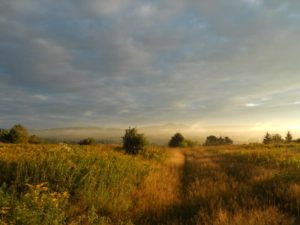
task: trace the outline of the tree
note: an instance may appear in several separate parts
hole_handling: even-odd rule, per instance
[[[284,142],[280,134],[273,134],[271,138],[271,143],[274,144],[279,144]]]
[[[263,144],[270,144],[271,142],[271,135],[267,132],[265,136],[264,135]]]
[[[0,129],[0,142],[8,143],[11,142],[10,134],[9,130],[5,129]]]
[[[228,137],[223,138],[221,135],[219,138],[213,135],[211,135],[207,137],[206,140],[204,144],[205,146],[218,145],[228,145],[233,144],[233,141]]]
[[[288,131],[285,138],[285,142],[287,143],[291,143],[293,140],[293,138],[290,132],[291,131]]]
[[[94,138],[88,137],[90,138],[86,138],[80,141],[79,144],[82,145],[92,145],[96,144],[96,140]]]
[[[225,137],[224,140],[224,144],[229,145],[233,144],[233,142],[229,137]]]
[[[147,141],[144,135],[145,134],[140,134],[138,133],[136,128],[130,128],[125,130],[125,135],[122,137],[123,141],[123,147],[128,154],[136,154],[140,151],[144,149],[147,144]]]
[[[185,143],[185,140],[182,134],[181,133],[177,133],[173,136],[172,136],[168,144],[169,147],[184,147]]]
[[[10,133],[9,131],[10,138],[12,143],[27,143],[28,141],[28,133],[26,128],[19,124],[11,128]]]

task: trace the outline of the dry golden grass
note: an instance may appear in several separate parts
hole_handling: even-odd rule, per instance
[[[120,146],[108,145],[85,146],[71,145],[0,145],[0,224],[61,224],[144,225],[187,225],[300,225],[300,146],[296,145],[268,146],[256,145],[200,147],[191,149],[172,149],[152,147],[138,156],[129,156],[123,153]],[[58,196],[67,196],[59,201]]]

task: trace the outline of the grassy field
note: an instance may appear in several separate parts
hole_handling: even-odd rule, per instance
[[[220,225],[295,225],[300,224],[300,145],[265,146],[261,145],[251,145],[204,147],[189,149],[171,149],[159,147],[149,147],[138,156],[127,156],[118,145],[104,145],[86,146],[59,144],[53,145],[16,145],[0,144],[0,225],[9,224],[62,224],[139,225],[170,224],[174,225],[187,224]]]

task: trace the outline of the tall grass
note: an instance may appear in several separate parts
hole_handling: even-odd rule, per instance
[[[14,145],[0,144],[0,225],[9,224],[70,224],[135,225],[179,225],[183,224],[208,225],[300,225],[300,147],[295,145],[264,146],[260,145],[223,146],[203,147],[188,149],[170,149],[151,146],[136,156],[127,156],[118,145],[81,146],[77,145]]]
[[[50,215],[61,218],[56,222],[50,217],[48,224],[57,224],[68,223],[72,221],[80,221],[85,224],[92,224],[100,221],[99,217],[106,217],[113,221],[117,221],[121,218],[126,218],[127,211],[133,206],[134,198],[133,193],[143,182],[151,171],[151,165],[150,160],[145,160],[143,156],[137,157],[128,156],[119,151],[116,151],[114,146],[98,146],[94,147],[86,146],[72,146],[61,144],[63,145],[42,145],[38,146],[24,145],[2,145],[0,149],[0,186],[2,186],[0,194],[1,201],[0,206],[1,212],[0,217],[2,221],[10,221],[11,223],[34,224],[47,224],[46,216]],[[30,198],[37,199],[43,210],[43,216],[39,215],[42,213],[35,207],[35,202],[28,202]],[[53,215],[53,209],[56,205],[62,215]],[[47,203],[53,200],[59,203],[49,208]],[[63,204],[59,202],[64,196],[68,198],[63,201]],[[29,218],[37,218],[34,222],[28,219]],[[150,152],[146,154],[146,158],[149,158]],[[47,199],[47,201],[41,202],[41,199]],[[156,164],[153,160],[152,164]],[[30,215],[27,211],[31,211]]]

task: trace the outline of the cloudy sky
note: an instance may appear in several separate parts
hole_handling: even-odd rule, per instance
[[[119,126],[179,123],[189,124],[195,127],[208,126],[234,126],[245,125],[253,129],[266,129],[280,126],[287,129],[300,129],[300,0],[294,0],[180,0],[53,0],[0,0],[0,127],[9,127],[16,123],[21,123],[31,128],[65,127],[70,126]]]

